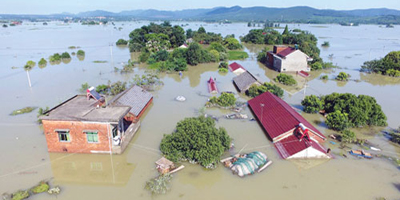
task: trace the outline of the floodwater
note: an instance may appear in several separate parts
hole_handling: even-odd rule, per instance
[[[220,119],[217,125],[226,128],[236,147],[224,156],[240,151],[247,152],[257,150],[266,153],[274,163],[264,172],[240,179],[221,165],[212,172],[185,162],[185,169],[174,175],[171,184],[172,190],[165,195],[153,196],[144,188],[145,182],[157,175],[154,162],[160,158],[159,144],[163,136],[172,132],[177,122],[186,117],[198,116],[208,97],[206,81],[211,76],[216,78],[220,91],[236,91],[231,80],[235,75],[218,73],[217,64],[206,64],[190,67],[181,77],[176,73],[161,75],[164,86],[153,92],[154,101],[142,118],[142,125],[123,155],[100,155],[48,153],[45,138],[40,127],[36,123],[36,112],[17,116],[8,116],[12,111],[26,106],[51,107],[78,93],[81,84],[86,82],[92,85],[105,84],[109,81],[130,81],[135,74],[144,74],[145,66],[136,67],[134,73],[122,75],[114,72],[114,67],[120,67],[129,59],[137,56],[129,53],[128,49],[109,45],[121,38],[128,39],[129,32],[135,28],[148,24],[148,22],[118,22],[115,27],[122,27],[121,32],[110,26],[86,26],[53,22],[47,26],[27,22],[20,26],[0,29],[0,87],[2,108],[0,112],[0,151],[0,192],[10,192],[31,187],[42,179],[51,179],[53,185],[60,185],[63,190],[57,199],[260,199],[373,199],[380,197],[399,200],[400,169],[387,159],[377,158],[370,160],[357,159],[350,156],[346,159],[339,156],[329,161],[302,160],[286,161],[281,159],[257,123],[244,120],[234,120]],[[381,28],[376,25],[362,25],[358,27],[345,27],[337,25],[316,26],[292,24],[288,27],[309,30],[319,38],[319,45],[328,40],[332,46],[321,50],[321,56],[325,61],[330,60],[344,69],[314,72],[307,82],[306,94],[329,94],[333,92],[363,94],[375,97],[387,116],[390,127],[398,127],[400,123],[399,117],[400,83],[399,79],[360,73],[358,69],[364,61],[381,58],[391,51],[400,49],[399,25],[392,29]],[[41,69],[37,66],[30,72],[33,88],[28,87],[27,74],[22,68],[28,60],[38,61],[54,53],[73,52],[68,46],[79,46],[87,53],[83,61],[74,56],[68,64],[49,65]],[[247,60],[237,61],[263,81],[271,81],[277,74],[256,62],[256,53],[261,49],[262,45],[246,45],[245,50],[251,55]],[[388,142],[378,129],[366,129],[355,130],[363,137],[380,147],[386,155],[399,158],[400,148]],[[242,36],[248,32],[247,24],[207,24],[200,22],[190,22],[185,28],[197,29],[202,24],[207,31]],[[304,94],[302,79],[299,88],[288,88],[283,99],[298,109]],[[330,134],[319,115],[302,114],[326,135]],[[331,79],[342,70],[349,74],[354,81],[339,83]],[[221,116],[230,112],[217,109],[207,109],[206,113]],[[324,145],[338,153],[344,152],[328,142]],[[187,102],[173,101],[178,94],[187,97]],[[30,199],[54,199],[54,197],[43,194]],[[328,74],[331,80],[323,81],[317,77]],[[242,102],[248,100],[245,96],[238,96]],[[108,63],[92,63],[97,60],[104,60]],[[244,112],[251,115],[248,107]]]

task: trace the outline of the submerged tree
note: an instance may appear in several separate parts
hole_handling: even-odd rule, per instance
[[[172,134],[164,135],[160,145],[161,152],[169,159],[174,162],[186,160],[199,163],[202,166],[208,168],[215,168],[217,163],[218,163],[221,155],[230,148],[231,139],[224,128],[216,128],[214,119],[202,117],[194,118],[186,118],[178,123],[175,130]]]

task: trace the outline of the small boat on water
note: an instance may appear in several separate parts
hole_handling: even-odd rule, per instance
[[[218,89],[215,81],[211,76],[210,79],[206,82],[208,82],[208,87],[209,93],[218,93]]]
[[[267,167],[272,164],[272,160],[268,160],[267,156],[264,153],[256,151],[246,154],[237,154],[231,157],[221,160],[222,163],[227,167],[231,169],[233,173],[239,175],[237,176],[243,177],[247,175],[253,174],[256,172],[260,172],[267,168]]]
[[[348,152],[352,155],[362,157],[369,159],[372,159],[372,154],[369,153],[364,151],[365,150],[351,150]]]
[[[248,117],[246,114],[234,113],[235,114],[225,115],[225,118],[230,119],[247,119]]]

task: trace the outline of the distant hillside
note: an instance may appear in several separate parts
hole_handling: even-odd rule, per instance
[[[20,18],[24,18],[31,19],[36,17],[39,18],[52,19],[64,17],[84,18],[88,18],[101,16],[111,18],[115,20],[129,20],[133,19],[144,20],[187,20],[216,21],[226,20],[235,21],[267,21],[306,23],[342,23],[346,22],[361,23],[383,23],[400,24],[400,11],[386,8],[355,10],[344,11],[336,10],[324,10],[303,6],[284,8],[254,7],[250,7],[244,8],[237,5],[232,7],[218,7],[210,9],[191,9],[176,11],[164,11],[151,9],[145,10],[128,10],[117,13],[110,12],[102,10],[83,12],[75,15],[66,13],[61,14],[45,15],[0,15],[1,19]]]

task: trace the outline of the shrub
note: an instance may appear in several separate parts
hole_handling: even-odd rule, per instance
[[[123,39],[119,39],[116,43],[116,45],[127,45],[128,43],[128,41]]]
[[[85,56],[85,51],[81,50],[78,50],[77,53],[78,56]]]
[[[301,101],[301,105],[304,107],[303,110],[304,112],[309,113],[315,113],[323,109],[323,105],[322,102],[319,97],[318,97],[314,95],[309,95],[311,96],[306,96],[302,102]]]
[[[348,74],[344,72],[341,72],[337,75],[336,80],[341,81],[348,81],[349,75]]]
[[[71,57],[69,53],[67,52],[65,52],[61,54],[61,59],[71,59]]]
[[[324,75],[319,78],[322,80],[328,80],[328,75]]]
[[[152,194],[164,194],[171,189],[169,185],[172,177],[172,175],[168,174],[164,174],[166,175],[161,175],[158,177],[146,182],[145,189],[149,190]]]
[[[228,69],[224,68],[219,68],[219,70],[218,71],[223,73],[227,73],[228,71]]]
[[[328,114],[328,115],[326,119],[326,123],[328,127],[334,130],[339,131],[345,130],[349,125],[348,118],[348,114],[340,112],[339,110],[336,111]]]
[[[234,96],[234,94],[228,93],[222,93],[220,97],[211,97],[209,101],[210,103],[220,105],[218,106],[226,107],[230,107],[235,105],[236,99]]]
[[[83,93],[87,91],[86,90],[91,86],[87,83],[88,82],[84,83],[81,85],[81,87],[79,91]]]
[[[323,69],[323,67],[322,63],[318,62],[316,62],[311,65],[311,70],[314,70],[312,71],[317,70]]]
[[[254,84],[252,85],[246,93],[246,95],[250,96],[251,97],[255,97],[267,91],[268,91],[277,96],[280,98],[282,98],[284,93],[284,91],[279,87],[271,83],[269,83],[265,82],[264,84],[259,86],[260,85]]]
[[[47,61],[43,58],[40,58],[42,59],[38,62],[39,66],[43,66],[47,65]]]
[[[324,41],[324,43],[320,45],[323,47],[329,47],[330,45],[331,44],[327,41]]]
[[[345,131],[344,129],[341,133],[341,141],[347,143],[353,143],[357,141],[357,139],[355,133],[347,129]]]
[[[219,64],[219,68],[223,68],[228,69],[228,63],[226,62],[222,62]]]
[[[297,83],[297,82],[293,77],[293,76],[281,73],[274,79],[274,80],[285,85],[290,85],[288,86],[296,85]]]

